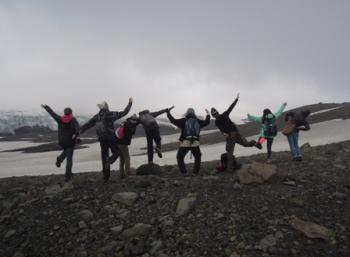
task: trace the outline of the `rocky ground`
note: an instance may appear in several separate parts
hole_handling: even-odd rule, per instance
[[[262,164],[266,161],[264,154],[238,159],[244,165],[238,174],[241,183],[237,182],[237,174],[225,172],[215,173],[215,162],[203,163],[201,176],[180,176],[176,166],[163,166],[161,175],[131,176],[124,180],[120,179],[115,171],[109,184],[103,183],[101,173],[75,174],[72,183],[63,183],[63,176],[19,177],[0,179],[0,256],[9,257],[94,256],[101,257],[105,256],[182,257],[189,256],[264,257],[275,256],[322,257],[350,257],[350,141],[305,149],[305,159],[301,162],[292,162],[288,152],[274,153],[271,165]],[[247,174],[256,181],[251,185]]]

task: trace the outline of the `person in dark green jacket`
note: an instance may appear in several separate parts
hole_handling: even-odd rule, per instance
[[[276,122],[282,114],[287,104],[288,103],[283,103],[281,107],[274,113],[272,113],[270,109],[264,109],[263,114],[263,116],[254,116],[249,114],[247,115],[249,120],[261,124],[260,135],[259,134],[258,144],[263,144],[266,140],[267,142],[267,155],[268,161],[270,160],[272,152],[272,146],[274,138],[277,134],[277,129]]]

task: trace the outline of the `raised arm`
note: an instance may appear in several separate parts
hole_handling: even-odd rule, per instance
[[[258,122],[258,123],[262,123],[262,117],[250,115],[251,114],[247,114],[248,119],[251,121]]]
[[[97,121],[97,115],[96,115],[92,118],[82,126],[81,127],[79,133],[83,133],[90,128],[94,126],[95,126],[95,125]]]
[[[131,108],[133,101],[133,99],[131,98],[129,98],[129,101],[127,105],[123,111],[119,112],[111,112],[113,117],[113,119],[114,121],[121,118],[122,117],[123,117],[128,114]]]
[[[205,120],[202,120],[198,119],[198,121],[200,125],[201,129],[202,128],[206,126],[209,125],[210,121],[210,117],[209,112],[206,108],[206,116]]]
[[[278,109],[274,115],[275,115],[276,119],[278,119],[282,114],[287,105],[287,103],[283,103],[281,107]]]
[[[167,117],[171,123],[180,128],[181,128],[182,124],[181,123],[181,119],[176,119],[171,115],[170,111],[167,111]]]
[[[60,122],[60,116],[55,113],[48,105],[44,104],[40,105],[43,107],[41,108],[44,108],[54,120],[58,123]]]
[[[230,115],[230,114],[237,103],[239,99],[239,93],[234,101],[229,107],[223,114],[228,115],[226,116]]]

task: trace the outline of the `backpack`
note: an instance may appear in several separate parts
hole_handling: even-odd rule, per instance
[[[190,118],[186,120],[184,128],[184,136],[186,140],[190,140],[192,142],[199,139],[200,129],[200,125],[197,119],[195,118]]]
[[[121,139],[125,137],[125,133],[126,127],[125,129],[126,125],[125,127],[126,124],[125,123],[121,124],[116,130],[115,133],[118,139]]]
[[[149,129],[151,129],[158,125],[156,125],[156,121],[154,117],[149,113],[145,113],[139,116],[142,124],[146,130]]]
[[[268,137],[272,137],[276,136],[278,131],[276,123],[276,121],[273,117],[273,119],[267,119],[264,124],[265,124],[264,132],[264,136]]]

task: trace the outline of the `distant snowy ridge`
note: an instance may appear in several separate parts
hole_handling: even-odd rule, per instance
[[[32,128],[36,126],[43,127],[47,127],[53,130],[57,130],[57,124],[51,116],[45,112],[39,113],[41,112],[36,112],[32,113],[23,111],[19,111],[13,110],[15,111],[0,111],[0,133],[5,134],[15,134],[15,130],[19,128],[26,127],[30,127]],[[79,124],[83,124],[89,120],[93,116],[84,116],[76,116],[77,120],[78,120]],[[166,126],[175,127],[170,123],[166,119],[157,119],[159,125]],[[126,118],[121,118],[123,119],[118,120],[116,124],[123,122]]]

